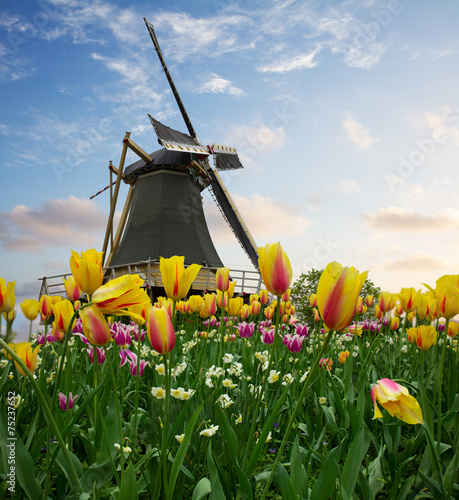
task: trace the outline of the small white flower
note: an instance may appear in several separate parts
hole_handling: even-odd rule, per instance
[[[307,370],[302,376],[300,379],[300,383],[304,383],[307,378],[308,374],[309,374],[309,370]]]
[[[212,436],[218,431],[219,427],[218,425],[211,425],[210,428],[204,430],[200,432],[200,435],[208,437],[210,437]]]
[[[184,435],[186,434],[182,434],[180,435],[175,435],[175,439],[181,444],[184,438]]]
[[[355,357],[358,357],[359,353],[358,350],[354,350],[352,354],[354,358]]]
[[[184,390],[182,394],[180,399],[183,400],[187,400],[192,396],[194,395],[195,391],[196,390],[189,389],[188,390]]]
[[[232,354],[228,353],[226,353],[223,358],[223,364],[228,364],[232,363],[234,356]]]
[[[209,388],[213,388],[214,386],[212,379],[209,377],[210,378],[206,378],[205,383]]]
[[[165,375],[165,368],[164,363],[162,363],[158,365],[155,365],[155,368],[159,375]]]
[[[271,370],[268,379],[268,383],[272,384],[279,380],[280,372],[275,370]]]
[[[237,425],[241,423],[242,423],[242,414],[239,414],[238,418],[235,420],[235,424]]]
[[[324,405],[327,403],[327,399],[324,397],[319,397],[318,400],[319,404]]]
[[[225,379],[222,380],[222,385],[225,387],[231,387],[233,384],[232,380],[229,378]]]
[[[286,386],[292,383],[294,380],[293,376],[289,373],[288,373],[283,376],[283,380],[282,385]]]
[[[166,397],[166,392],[164,388],[160,387],[153,387],[151,390],[152,395],[158,399],[162,399]]]
[[[183,387],[180,387],[176,389],[171,388],[170,391],[171,396],[172,396],[177,399],[182,399],[182,396],[184,391]]]
[[[226,394],[223,394],[218,398],[217,403],[218,401],[221,405],[224,410],[233,404],[233,402],[230,397]]]

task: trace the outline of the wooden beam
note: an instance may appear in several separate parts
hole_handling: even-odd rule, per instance
[[[128,146],[127,142],[130,136],[130,132],[126,132],[125,137],[123,141],[123,145],[117,177],[113,197],[113,201],[111,204],[110,212],[103,245],[102,252],[103,252],[102,259],[102,264],[104,264],[105,256],[108,244],[109,236],[113,226],[113,219],[116,207],[117,200],[119,192],[120,185]]]
[[[133,192],[133,188],[134,187],[130,186],[129,190],[121,216],[119,224],[116,232],[113,245],[109,254],[106,261],[105,266],[109,266],[111,262],[119,247],[120,242],[122,234],[123,233],[130,207]]]
[[[153,158],[148,154],[139,146],[133,141],[132,141],[129,137],[124,139],[124,143],[142,159],[147,163],[149,163],[153,162]]]

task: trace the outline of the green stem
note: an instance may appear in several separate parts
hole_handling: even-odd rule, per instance
[[[79,478],[77,474],[68,450],[62,437],[58,427],[53,417],[50,409],[41,391],[37,382],[34,378],[33,375],[19,356],[0,338],[0,346],[4,348],[13,359],[17,362],[24,372],[31,383],[34,390],[35,391],[40,402],[46,419],[56,437],[67,464],[71,478],[76,485],[80,493],[84,491]],[[49,447],[49,443],[47,443],[47,447]]]
[[[138,412],[139,398],[139,390],[140,372],[139,374],[140,368],[140,356],[141,350],[140,346],[141,338],[141,331],[139,325],[139,335],[137,345],[137,368],[135,380],[135,395],[134,406],[135,410],[134,419],[134,424],[133,429],[134,435],[131,434],[131,440],[133,443],[131,458],[134,454],[136,449],[137,441]],[[175,300],[174,303],[175,306]]]
[[[166,500],[169,499],[168,483],[167,464],[167,448],[169,420],[169,412],[170,390],[170,380],[168,368],[168,355],[167,353],[163,355],[165,372],[165,395],[164,418],[163,426],[162,431],[162,443],[161,447],[162,467],[163,489],[165,496]]]
[[[292,427],[301,407],[301,403],[316,372],[320,361],[330,341],[334,332],[330,329],[311,370],[307,377],[302,390],[298,398],[296,406],[291,416],[287,425],[286,430],[274,463],[263,492],[262,500],[266,499],[270,485],[274,477],[277,467],[279,464]]]
[[[442,407],[441,409],[442,397],[443,373],[445,357],[447,340],[448,340],[449,318],[446,321],[443,341],[442,346],[441,359],[440,366],[439,379],[438,392],[437,415],[437,451],[440,455],[441,433],[441,423]]]

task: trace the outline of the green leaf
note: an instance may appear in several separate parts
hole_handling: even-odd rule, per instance
[[[226,500],[218,475],[218,471],[216,466],[212,457],[211,441],[210,439],[207,451],[207,460],[208,468],[210,476],[211,490],[209,500]]]
[[[211,493],[211,484],[208,478],[202,478],[196,485],[193,492],[192,499],[193,500],[200,500],[207,496],[207,495]]]
[[[334,434],[338,433],[338,427],[336,423],[335,417],[333,412],[333,408],[329,406],[321,405],[321,408],[324,414],[326,420],[331,432]]]
[[[361,426],[356,435],[351,445],[345,461],[342,473],[341,485],[341,489],[344,498],[350,498],[354,490],[361,464],[370,444],[370,437],[365,433],[363,425]]]
[[[384,483],[382,471],[381,460],[385,450],[385,446],[381,446],[378,455],[368,466],[369,482],[369,486],[374,497],[384,487]]]
[[[185,435],[174,459],[173,465],[171,471],[169,481],[169,495],[171,498],[174,491],[177,478],[182,465],[184,460],[199,416],[203,407],[204,403],[201,403],[196,410],[188,422],[185,431]]]
[[[441,490],[441,486],[436,482],[425,474],[420,468],[418,472],[424,482],[435,500],[446,500],[446,498],[444,494],[443,494]]]
[[[132,462],[131,462],[123,474],[122,479],[119,496],[119,500],[130,500],[138,498],[138,494],[137,485],[136,474]]]
[[[303,498],[303,467],[301,454],[297,436],[296,436],[292,446],[290,457],[290,471],[291,483],[293,487],[295,494],[298,498]]]
[[[54,443],[50,445],[50,450],[54,451],[57,448],[59,448],[56,457],[56,461],[61,468],[70,483],[71,483],[71,479],[72,475],[65,457],[61,449]],[[68,452],[78,477],[81,477],[83,474],[83,469],[79,459],[76,455],[70,451]]]
[[[275,476],[278,484],[281,491],[282,497],[283,500],[298,500],[288,474],[284,467],[280,463],[276,469]]]
[[[445,472],[444,477],[444,485],[446,492],[446,497],[447,499],[451,498],[457,476],[457,474],[459,463],[459,450],[458,450],[449,464]]]
[[[340,459],[341,449],[341,445],[339,445],[332,449],[326,458],[321,468],[320,475],[315,483],[311,493],[310,498],[314,500],[329,500],[332,496],[332,494],[336,487],[336,480],[339,469],[338,463]]]
[[[397,497],[396,496],[396,500],[405,500],[407,496],[410,491],[413,484],[416,478],[416,476],[412,475],[406,480]]]

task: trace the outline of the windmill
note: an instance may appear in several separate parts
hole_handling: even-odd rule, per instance
[[[203,269],[213,269],[224,266],[210,237],[202,206],[202,191],[208,189],[229,226],[256,269],[258,265],[257,247],[218,172],[243,168],[235,148],[214,144],[206,147],[200,143],[164,60],[153,26],[144,18],[145,23],[164,71],[185,123],[188,134],[170,128],[148,115],[162,149],[148,154],[133,141],[128,131],[123,141],[123,146],[119,168],[115,168],[110,162],[110,178],[111,206],[103,247],[106,268],[126,270],[130,265],[149,262],[149,274],[152,263],[158,262],[160,257],[168,258],[174,255],[185,255],[185,266],[194,263],[202,264]],[[113,221],[121,180],[130,186],[116,233],[113,237]],[[128,147],[139,156],[139,160],[124,168]],[[115,182],[112,178],[113,172],[117,175]],[[107,254],[109,239],[111,249]]]

